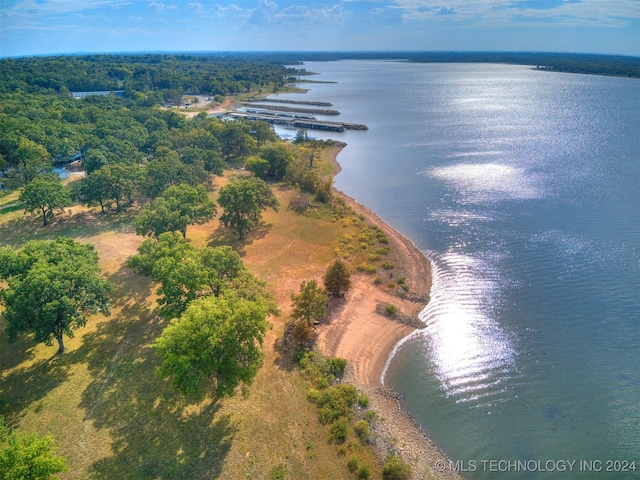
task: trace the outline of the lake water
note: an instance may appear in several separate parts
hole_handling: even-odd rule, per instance
[[[640,80],[543,72],[521,66],[474,64],[411,64],[400,62],[343,61],[305,64],[307,69],[322,74],[314,79],[338,82],[333,84],[313,84],[307,95],[285,95],[292,99],[331,101],[346,122],[368,124],[367,132],[323,133],[309,132],[312,136],[341,139],[349,144],[338,157],[343,169],[335,186],[367,206],[408,237],[433,260],[435,273],[432,300],[421,316],[427,325],[400,344],[388,367],[384,382],[401,393],[404,405],[467,478],[640,478]]]

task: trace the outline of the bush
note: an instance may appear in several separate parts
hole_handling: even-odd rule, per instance
[[[361,441],[365,443],[369,441],[369,423],[365,420],[359,420],[354,426],[354,430],[356,434]]]
[[[388,270],[390,270],[394,268],[394,264],[392,262],[388,261],[384,261],[381,265],[383,269]]]
[[[284,462],[273,467],[270,474],[272,480],[281,480],[285,478],[286,472],[286,464],[285,466]]]
[[[348,422],[346,418],[340,418],[333,422],[330,428],[330,432],[329,439],[330,441],[342,444],[346,441],[348,430]]]
[[[292,198],[289,204],[288,208],[299,214],[304,214],[307,210],[309,208],[310,204],[309,200],[305,196],[299,195],[293,198]]]
[[[324,363],[326,373],[335,377],[338,378],[342,376],[346,367],[346,360],[341,358],[327,358]]]
[[[383,283],[383,281],[379,276],[375,278],[374,283],[375,285],[379,285]]]
[[[358,403],[360,407],[365,408],[369,405],[369,397],[365,394],[361,394],[358,398]]]
[[[409,465],[402,461],[399,457],[393,455],[388,457],[383,468],[383,480],[411,480],[411,469]]]
[[[356,471],[358,468],[358,462],[357,458],[353,457],[351,457],[348,462],[347,464],[348,470],[352,473],[356,472]]]
[[[371,274],[377,272],[378,268],[374,265],[367,263],[362,263],[356,266],[356,270],[359,271]]]
[[[351,407],[356,403],[358,396],[355,387],[345,384],[340,384],[326,389],[313,396],[309,395],[309,397],[318,407],[318,411],[320,422],[324,424],[330,423],[341,417],[351,417]]]
[[[397,308],[395,305],[391,304],[387,304],[385,307],[385,310],[387,314],[391,315],[395,315],[397,312]]]
[[[370,472],[368,468],[369,467],[363,466],[362,465],[358,471],[357,476],[358,479],[367,480],[370,476]]]

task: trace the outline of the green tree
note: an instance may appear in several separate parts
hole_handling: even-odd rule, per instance
[[[152,199],[161,194],[165,189],[172,185],[181,184],[184,170],[184,165],[179,159],[178,153],[166,147],[159,146],[156,150],[153,160],[149,163],[147,171],[147,193]]]
[[[220,136],[221,146],[221,153],[226,160],[233,158],[241,158],[246,156],[255,151],[256,143],[255,139],[250,136],[247,132],[248,126],[242,122],[237,121],[233,122],[227,122],[222,125],[222,131]]]
[[[88,174],[75,184],[74,191],[74,195],[77,201],[84,205],[90,206],[99,205],[103,213],[110,208],[114,199],[111,197],[111,181],[107,173],[109,169],[99,169]]]
[[[31,182],[37,176],[44,173],[50,173],[53,169],[53,165],[49,153],[45,147],[23,136],[19,141],[19,145],[15,153],[16,158],[18,159],[20,171],[25,184]]]
[[[245,162],[245,167],[258,178],[265,179],[267,178],[270,169],[270,165],[268,161],[260,157],[254,156],[248,158]]]
[[[134,193],[139,190],[144,180],[144,172],[143,167],[133,164],[118,163],[105,165],[97,171],[105,177],[105,181],[108,186],[109,197],[116,203],[116,211],[120,212],[127,206],[132,204]]]
[[[169,187],[161,196],[156,198],[153,202],[144,206],[136,218],[136,233],[140,235],[157,237],[162,233],[172,231],[179,231],[186,238],[187,225],[203,224],[214,218],[216,211],[215,204],[209,200],[206,190],[203,186],[193,187],[183,184],[175,186]]]
[[[346,263],[337,258],[334,263],[329,268],[323,277],[324,285],[328,294],[332,296],[341,297],[348,291],[351,286],[350,275],[350,271]]]
[[[48,480],[54,474],[66,471],[66,459],[55,454],[57,448],[52,437],[48,435],[41,437],[36,434],[29,434],[21,435],[15,429],[9,430],[4,423],[4,420],[0,416],[0,479],[41,480]]]
[[[225,227],[231,228],[237,232],[240,239],[244,239],[247,232],[258,225],[262,218],[262,211],[271,208],[277,211],[279,206],[278,202],[268,185],[263,180],[256,178],[235,180],[220,189],[218,203],[224,211],[220,218]]]
[[[280,144],[269,144],[260,149],[259,156],[264,159],[269,163],[269,170],[267,176],[267,178],[278,181],[283,179],[286,173],[287,168],[292,161],[293,157],[284,145]]]
[[[310,280],[309,282],[303,281],[300,286],[300,293],[294,293],[290,296],[293,303],[293,307],[292,317],[297,320],[302,320],[310,324],[314,321],[321,319],[326,315],[326,310],[328,298],[323,288],[318,286],[316,280]]]
[[[48,222],[48,218],[53,216],[55,211],[59,211],[63,213],[65,207],[71,204],[71,195],[70,190],[63,186],[60,177],[53,173],[37,175],[21,192],[19,199],[24,205],[26,212],[32,213],[37,212],[42,215],[43,223],[46,226]]]
[[[263,286],[252,280],[253,275],[245,269],[238,254],[228,246],[210,247],[197,250],[176,232],[162,233],[157,241],[146,239],[139,248],[139,253],[128,260],[127,265],[139,274],[152,277],[160,283],[158,304],[162,305],[162,313],[168,317],[176,317],[183,313],[191,302],[200,297],[211,295],[219,296],[226,290],[238,297],[252,300],[269,299]],[[235,284],[236,279],[241,286]],[[247,294],[247,289],[252,292]]]
[[[275,132],[273,127],[270,123],[263,121],[249,121],[249,134],[255,139],[257,143],[257,147],[259,148],[266,142],[275,142],[278,138]]]
[[[0,299],[6,308],[2,314],[7,323],[7,333],[10,341],[15,341],[21,333],[33,332],[35,341],[51,345],[54,339],[58,342],[58,354],[64,351],[63,335],[74,337],[74,330],[85,325],[87,321],[87,314],[101,312],[106,315],[110,314],[108,297],[111,290],[111,284],[101,278],[97,254],[93,245],[79,243],[71,239],[61,237],[54,241],[31,241],[26,243],[22,250],[16,252],[7,247],[0,249],[0,277],[7,281],[8,287],[0,292]]]
[[[157,340],[153,343],[153,347],[163,360],[157,371],[159,378],[170,378],[174,387],[187,395],[200,396],[206,380],[211,379],[215,382],[215,392],[217,396],[231,395],[240,383],[251,384],[261,364],[263,357],[262,346],[269,324],[266,319],[269,311],[265,303],[258,301],[249,301],[229,295],[222,297],[208,296],[194,301],[179,319],[174,319]]]

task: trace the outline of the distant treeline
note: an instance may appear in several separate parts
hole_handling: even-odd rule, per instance
[[[224,54],[159,54],[121,55],[103,54],[105,55],[57,56],[0,59],[0,94],[20,90],[31,93],[40,93],[47,90],[59,93],[110,90],[124,90],[126,96],[132,97],[134,92],[148,93],[157,91],[157,101],[177,101],[184,94],[231,95],[251,91],[270,86],[282,86],[286,78],[286,69],[279,63],[270,61],[261,56]]]
[[[411,62],[426,63],[497,63],[523,65],[541,68],[552,71],[572,73],[618,76],[640,78],[640,57],[611,55],[559,53],[501,52],[416,52],[389,51],[385,52],[295,52],[278,55],[275,60],[288,64],[293,64],[297,61],[331,61],[343,59],[403,59]]]

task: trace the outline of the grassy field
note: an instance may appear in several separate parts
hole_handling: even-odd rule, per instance
[[[110,318],[97,315],[72,339],[66,340],[67,352],[56,357],[56,347],[34,344],[28,337],[10,345],[0,324],[0,411],[9,425],[22,431],[53,435],[60,448],[58,453],[67,457],[68,472],[60,476],[64,479],[198,479],[202,478],[247,479],[353,478],[346,467],[348,459],[356,455],[361,465],[369,465],[373,479],[381,475],[372,452],[352,437],[340,452],[337,446],[328,442],[327,428],[318,422],[316,407],[307,400],[308,381],[294,368],[288,355],[279,353],[276,346],[283,333],[290,308],[290,297],[302,280],[319,279],[335,256],[335,249],[344,232],[357,234],[357,228],[344,222],[298,215],[286,208],[294,192],[276,187],[275,192],[282,206],[279,212],[266,211],[263,224],[240,243],[215,221],[188,229],[187,238],[196,246],[229,243],[240,252],[246,265],[259,277],[267,280],[282,309],[282,316],[271,319],[274,328],[267,333],[265,362],[252,387],[232,398],[191,403],[153,375],[159,361],[149,347],[168,322],[158,315],[154,285],[146,278],[136,276],[123,264],[143,240],[135,235],[131,224],[136,209],[120,214],[100,214],[98,210],[76,206],[44,228],[37,217],[24,216],[21,210],[0,215],[0,244],[18,248],[31,239],[53,239],[62,235],[96,245],[105,277],[115,284]],[[216,189],[227,180],[216,178]]]

